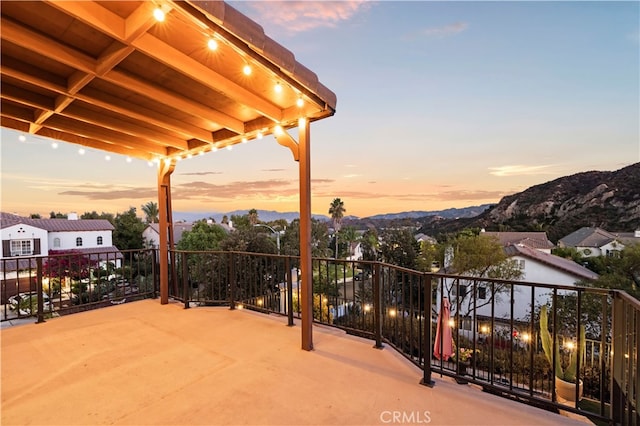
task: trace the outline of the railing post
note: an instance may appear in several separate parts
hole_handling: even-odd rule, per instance
[[[373,284],[374,322],[375,344],[374,348],[381,349],[385,346],[382,345],[382,303],[381,290],[380,263],[376,262],[374,265],[373,278]]]
[[[614,424],[623,424],[623,414],[625,411],[625,399],[623,393],[625,360],[624,356],[625,352],[625,322],[626,318],[625,305],[624,301],[614,292],[612,296],[613,297],[612,308],[612,347],[611,384],[611,418]]]
[[[37,319],[36,323],[41,323],[45,322],[44,317],[44,302],[43,297],[42,278],[43,274],[42,265],[42,258],[37,256],[36,261],[37,270],[36,273],[36,280],[37,302]]]
[[[227,270],[228,274],[228,280],[230,288],[230,311],[235,309],[236,288],[235,275],[235,270],[234,266],[235,260],[232,252],[228,252],[228,265],[229,265]]]
[[[293,313],[293,298],[292,291],[293,293],[292,284],[292,276],[291,259],[288,255],[285,260],[285,264],[287,280],[286,287],[286,307],[287,311],[288,321],[287,326],[294,326]]]
[[[189,292],[188,278],[188,274],[187,259],[186,252],[182,252],[181,255],[182,277],[183,291],[184,304],[184,308],[187,309],[190,307]]]
[[[424,319],[423,324],[424,329],[423,332],[423,376],[420,382],[420,384],[430,387],[434,387],[435,383],[431,376],[431,356],[432,352],[431,347],[432,310],[432,275],[427,273],[421,275],[422,286],[423,290],[423,315]]]

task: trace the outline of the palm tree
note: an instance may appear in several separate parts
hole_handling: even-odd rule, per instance
[[[337,260],[338,254],[338,231],[340,230],[341,224],[342,219],[346,210],[344,207],[344,202],[339,198],[335,198],[331,204],[328,212],[331,216],[333,224],[334,229],[335,241],[335,257]]]
[[[147,224],[154,223],[159,223],[159,214],[158,203],[150,201],[140,207],[145,215],[145,221]]]
[[[341,230],[341,236],[348,244],[348,253],[350,258],[354,255],[352,246],[354,242],[356,242],[359,238],[358,234],[355,227],[351,226],[347,226]]]
[[[254,226],[259,223],[258,213],[256,209],[252,209],[248,211],[248,216],[249,224],[252,226]]]

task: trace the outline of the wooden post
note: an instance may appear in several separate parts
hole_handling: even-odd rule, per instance
[[[299,157],[300,213],[300,258],[301,280],[301,317],[302,339],[302,349],[308,351],[313,350],[312,328],[313,322],[313,297],[312,272],[311,227],[311,213],[310,162],[310,135],[309,122],[304,118],[299,118],[299,139],[298,143]]]
[[[171,202],[171,197],[170,176],[175,168],[175,160],[160,161],[158,172],[158,197],[159,219],[159,258],[160,294],[161,304],[168,304],[169,286],[168,288],[169,281],[168,256],[169,244],[173,242]]]

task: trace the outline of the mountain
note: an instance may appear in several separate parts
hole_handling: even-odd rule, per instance
[[[461,208],[453,208],[437,211],[412,211],[397,213],[380,214],[365,218],[365,219],[376,220],[389,220],[409,218],[422,218],[428,216],[439,216],[443,218],[451,219],[475,217],[479,215],[493,205],[491,204],[484,204],[484,205]]]
[[[550,240],[554,242],[566,235],[582,227],[599,227],[612,232],[631,232],[640,228],[640,162],[615,171],[590,171],[556,179],[546,183],[534,186],[522,192],[504,197],[499,203],[478,216],[473,218],[450,220],[439,218],[426,218],[421,221],[422,226],[421,231],[432,235],[445,232],[455,232],[468,227],[483,228],[494,231],[530,231],[545,230]]]
[[[235,210],[226,213],[214,212],[173,212],[173,217],[174,221],[179,221],[192,222],[203,219],[213,218],[218,223],[220,223],[225,215],[230,219],[232,215],[241,216],[248,214],[249,210]],[[280,219],[284,219],[289,222],[299,218],[299,212],[281,212],[265,210],[257,210],[260,221],[268,222]],[[329,217],[321,215],[312,215],[313,218],[327,221],[331,219]]]

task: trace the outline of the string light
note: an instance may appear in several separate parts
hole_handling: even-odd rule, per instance
[[[163,10],[159,7],[156,7],[153,12],[153,15],[157,22],[164,22],[165,18],[165,14]]]
[[[217,50],[218,46],[218,44],[216,40],[212,37],[210,38],[209,39],[207,45],[210,50],[213,51]]]
[[[19,135],[19,137],[18,138],[20,142],[24,142],[26,141],[26,137],[23,135]]]
[[[204,150],[199,152],[199,156],[204,156],[205,152]]]
[[[230,151],[233,149],[232,145],[227,145],[226,149]]]
[[[282,91],[282,85],[279,83],[281,82],[277,82],[275,86],[274,87],[275,92],[277,93],[281,93]]]
[[[51,146],[52,146],[53,149],[57,149],[58,147],[58,143],[56,142],[52,142]]]
[[[106,161],[110,161],[111,160],[111,156],[110,155],[106,155],[105,158]]]
[[[276,135],[282,135],[283,133],[283,129],[280,125],[276,125],[274,129]]]
[[[78,152],[80,155],[84,155],[85,154],[85,150],[84,148],[80,148],[78,151]]]
[[[299,97],[296,102],[296,105],[299,107],[303,107],[304,105],[304,99],[303,101],[302,97]]]
[[[242,141],[243,144],[248,142],[248,140],[245,136],[244,138],[243,136]]]
[[[243,73],[248,76],[249,75],[253,72],[252,71],[251,67],[247,64],[246,64],[243,69]]]
[[[263,137],[263,133],[262,132],[258,132],[257,134],[257,138],[260,139],[264,138]]]
[[[126,157],[126,161],[127,163],[131,163],[132,162],[132,158],[130,157]]]

